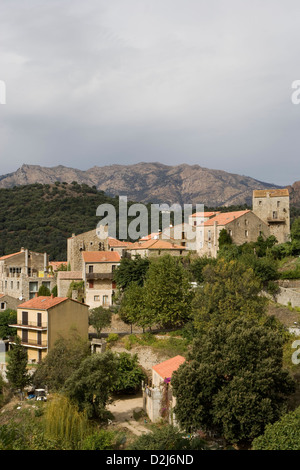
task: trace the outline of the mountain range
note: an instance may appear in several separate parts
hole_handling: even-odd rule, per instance
[[[75,181],[80,184],[85,184],[103,191],[111,196],[126,196],[131,201],[173,204],[198,204],[202,203],[208,206],[226,206],[246,204],[251,205],[252,201],[252,190],[257,189],[279,188],[283,187],[254,179],[250,177],[213,169],[204,168],[198,165],[183,164],[174,166],[154,162],[152,163],[140,163],[129,165],[121,165],[115,164],[101,167],[95,166],[87,170],[82,170],[66,167],[62,165],[51,167],[24,164],[14,172],[0,176],[0,188],[5,188],[36,183],[47,184],[52,184],[57,181],[69,183]],[[288,186],[290,191],[292,204],[300,206],[300,180]]]

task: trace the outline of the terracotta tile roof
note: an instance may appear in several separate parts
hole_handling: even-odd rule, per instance
[[[126,241],[121,241],[111,237],[110,238],[109,236],[108,241],[109,246],[114,247],[125,247],[130,245],[133,243]]]
[[[171,378],[174,371],[176,371],[179,367],[179,366],[185,362],[185,358],[182,356],[178,355],[161,363],[152,367],[153,370],[159,374],[162,378],[163,379],[167,378]]]
[[[59,271],[58,274],[58,279],[63,280],[82,280],[83,278],[82,272],[80,271]]]
[[[285,189],[276,189],[258,190],[254,190],[253,193],[253,197],[258,198],[267,197],[268,192],[269,194],[269,196],[272,197],[278,197],[289,196],[289,192],[287,188],[283,188]]]
[[[121,258],[118,252],[112,251],[91,251],[89,252],[82,252],[82,254],[84,262],[89,263],[95,263],[114,262],[119,262]]]
[[[69,297],[60,297],[42,296],[38,296],[23,303],[18,306],[18,308],[31,309],[47,310],[69,299],[67,298]]]
[[[49,262],[49,266],[52,266],[54,270],[55,270],[61,266],[61,265],[66,266],[67,266],[67,261],[51,261],[53,262]]]
[[[220,213],[208,220],[204,222],[203,226],[213,226],[216,221],[218,225],[225,225],[242,216],[246,214],[252,212],[249,210],[243,210],[245,211],[240,211],[228,212]]]
[[[155,232],[157,233],[152,233],[141,238],[140,240],[142,241],[146,241],[156,239],[158,239],[161,233],[162,232]]]
[[[215,211],[217,212],[197,212],[191,215],[191,217],[202,217],[206,218],[207,217],[211,217],[215,215],[220,213],[220,211]]]
[[[128,248],[131,250],[146,249],[153,250],[151,249],[159,250],[163,249],[172,250],[172,249],[177,250],[185,250],[186,248],[182,246],[171,243],[167,241],[161,240],[150,240],[142,242],[142,241],[134,243],[133,245]]]
[[[18,252],[7,255],[0,257],[0,260],[4,260],[9,258],[20,254],[24,252],[23,251],[19,251],[21,252]]]

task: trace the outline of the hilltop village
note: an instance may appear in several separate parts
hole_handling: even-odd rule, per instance
[[[119,354],[126,354],[136,340],[142,352],[144,333],[163,335],[184,331],[187,349],[173,349],[174,354],[155,356],[152,361],[148,343],[145,348],[148,361],[142,361],[141,356],[132,356],[141,372],[132,388],[141,395],[138,403],[145,423],[164,423],[181,431],[200,428],[197,435],[217,439],[210,446],[247,441],[247,436],[222,433],[199,416],[199,425],[185,416],[183,402],[185,396],[181,389],[189,367],[189,356],[196,333],[209,334],[210,321],[218,328],[217,310],[226,320],[226,328],[245,314],[245,318],[260,319],[257,329],[259,335],[267,299],[295,310],[300,306],[300,293],[298,283],[287,278],[279,281],[275,274],[275,264],[281,252],[292,244],[289,193],[287,189],[253,190],[252,210],[195,212],[181,226],[169,226],[156,233],[151,233],[135,241],[122,241],[108,235],[108,226],[73,235],[67,241],[67,260],[51,261],[47,253],[37,253],[23,246],[17,253],[8,253],[0,258],[0,312],[15,311],[17,317],[7,325],[11,333],[1,341],[6,355],[19,344],[26,352],[27,368],[36,367],[41,371],[60,341],[71,338],[73,329],[82,341],[88,341],[90,352],[100,358],[113,351],[114,341],[126,336],[127,343],[119,343]],[[139,429],[130,417],[125,426],[136,436],[147,435],[151,430],[139,423]],[[298,321],[283,324],[290,335],[299,334]],[[43,377],[37,384],[51,393],[51,380]],[[1,365],[2,376],[9,381],[9,366],[3,361]],[[265,421],[257,426],[261,432],[249,434],[248,444],[264,430]],[[287,381],[284,386],[293,394],[296,388]],[[272,423],[281,417],[279,413],[268,421]],[[270,262],[270,252],[276,253]],[[215,287],[214,297],[209,297]],[[109,408],[114,413],[114,404]],[[188,265],[189,276],[185,273]]]

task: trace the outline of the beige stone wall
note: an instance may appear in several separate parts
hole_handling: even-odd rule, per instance
[[[216,256],[219,249],[218,242],[219,237],[222,229],[226,229],[230,235],[234,244],[241,245],[244,243],[256,241],[259,235],[262,234],[268,237],[269,233],[268,226],[252,212],[248,212],[229,223],[225,225],[217,225],[217,224],[201,227],[200,232],[203,228],[203,246],[199,246],[198,253],[201,256],[217,257]]]
[[[101,306],[107,308],[112,305],[112,298],[113,294],[112,281],[110,280],[94,280],[94,288],[88,288],[89,284],[87,282],[86,293],[86,302],[90,309],[92,309]],[[105,295],[108,299],[102,299]]]
[[[98,251],[103,250],[108,251],[108,238],[99,238],[97,229],[91,231],[80,234],[76,236],[74,235],[68,239],[67,244],[67,261],[70,266],[71,271],[82,271],[83,267],[82,256],[82,251]],[[107,232],[107,227],[105,227],[105,231]]]
[[[8,295],[16,299],[22,298],[23,301],[28,300],[32,295],[32,290],[38,291],[42,284],[45,284],[51,291],[56,284],[56,277],[45,272],[49,262],[47,254],[37,253],[27,250],[23,250],[21,253],[1,261],[0,262],[0,292]]]
[[[255,197],[253,194],[253,212],[269,226],[269,233],[277,238],[279,244],[290,240],[290,207],[289,196],[271,196],[271,194],[267,192],[265,197]],[[275,222],[277,219],[278,223]]]

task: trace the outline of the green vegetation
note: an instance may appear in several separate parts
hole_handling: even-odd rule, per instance
[[[75,330],[70,333],[70,338],[61,338],[57,340],[53,348],[51,348],[45,358],[38,364],[35,372],[32,378],[33,385],[38,388],[43,388],[46,386],[52,391],[60,391],[63,387],[68,377],[71,376],[74,371],[76,371],[84,359],[90,355],[90,346],[89,342],[82,339]]]
[[[0,255],[18,252],[22,245],[33,251],[48,253],[51,260],[61,261],[67,259],[67,238],[74,233],[78,234],[95,229],[100,219],[96,215],[97,207],[101,204],[110,204],[115,207],[117,216],[119,212],[119,197],[110,197],[103,192],[84,184],[73,183],[69,184],[58,182],[54,184],[32,184],[6,189],[0,189]],[[128,202],[129,207],[134,202]],[[129,216],[128,223],[132,220]],[[117,225],[117,237],[118,235],[118,223]]]
[[[2,312],[0,312],[0,339],[6,339],[11,336],[14,336],[16,331],[15,328],[12,328],[8,326],[11,324],[16,324],[17,320],[17,312],[11,309],[7,309]]]
[[[6,372],[6,376],[11,388],[23,392],[24,388],[30,383],[30,377],[27,370],[28,357],[26,348],[22,347],[20,338],[17,335],[15,338],[15,343],[12,348],[8,353],[8,360]]]
[[[112,388],[113,392],[118,393],[125,394],[130,393],[135,393],[141,389],[141,382],[146,380],[146,376],[141,368],[138,363],[138,359],[137,354],[133,355],[123,352],[118,354],[117,361],[117,378]]]
[[[279,420],[273,424],[267,425],[263,434],[255,439],[252,444],[253,450],[299,450],[300,446],[300,406],[295,410],[286,414]]]
[[[287,398],[295,389],[295,384],[288,372],[282,369],[284,340],[279,332],[271,325],[262,325],[253,319],[239,318],[229,323],[221,323],[196,339],[185,363],[173,374],[172,379],[173,392],[177,399],[175,410],[177,420],[183,428],[192,431],[201,428],[205,430],[212,430],[232,443],[249,442],[263,432],[266,425],[275,422],[285,410],[284,406]]]
[[[102,329],[107,327],[111,324],[112,316],[112,312],[108,309],[103,308],[105,307],[100,306],[96,308],[95,308],[90,311],[89,320],[89,324],[93,327],[94,327],[97,333],[97,336],[99,339]]]
[[[177,428],[170,425],[162,427],[152,427],[152,432],[139,437],[129,446],[129,450],[163,450],[207,450],[207,446],[204,441],[197,437],[191,437]]]

